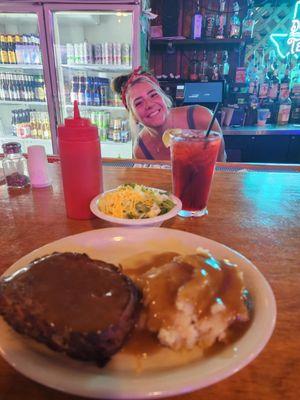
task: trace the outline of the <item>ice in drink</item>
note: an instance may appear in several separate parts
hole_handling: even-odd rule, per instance
[[[206,139],[204,131],[188,130],[182,130],[179,134],[171,135],[171,150],[172,170],[173,192],[182,202],[182,210],[178,215],[185,216],[201,216],[207,213],[207,204],[217,157],[221,142],[221,135],[212,131]]]

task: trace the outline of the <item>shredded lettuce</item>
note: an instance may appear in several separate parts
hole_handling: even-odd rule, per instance
[[[139,219],[151,218],[157,216],[165,214],[171,210],[176,204],[171,200],[169,192],[157,189],[150,188],[145,186],[134,183],[127,183],[120,186],[115,190],[106,193],[99,199],[98,206],[101,211],[109,215],[120,218]]]

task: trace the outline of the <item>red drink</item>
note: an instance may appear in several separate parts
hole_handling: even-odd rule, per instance
[[[221,142],[221,135],[212,131],[206,139],[204,131],[188,130],[183,130],[180,135],[171,136],[171,154],[172,166],[173,192],[182,202],[182,210],[178,214],[182,216],[201,216],[207,213],[206,208],[216,161]]]

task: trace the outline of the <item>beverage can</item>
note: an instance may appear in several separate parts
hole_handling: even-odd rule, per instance
[[[86,42],[82,43],[82,53],[83,51],[82,58],[82,62],[83,64],[87,64],[88,62],[88,43],[85,41]]]
[[[97,125],[100,130],[104,127],[104,113],[103,111],[99,111],[97,115],[97,120],[98,118]]]
[[[85,64],[84,55],[84,45],[83,43],[79,43],[78,45],[79,51],[79,63],[81,64]]]
[[[121,43],[115,42],[113,44],[113,64],[116,65],[121,65]]]
[[[67,64],[73,64],[75,63],[74,56],[74,47],[72,43],[68,43],[66,44],[67,58]]]
[[[105,64],[105,47],[104,43],[102,43],[100,44],[101,48],[101,53],[100,64]]]
[[[79,45],[78,43],[74,43],[74,62],[75,64],[79,64],[80,62],[80,52]]]
[[[103,62],[106,66],[107,65],[113,64],[113,44],[110,42],[104,42],[104,58]]]
[[[94,47],[94,53],[95,63],[98,64],[102,64],[102,45],[100,44],[95,44]]]
[[[131,64],[131,47],[129,43],[122,43],[121,48],[121,62],[123,65],[130,66]]]
[[[103,128],[104,128],[108,129],[110,125],[110,113],[109,111],[105,111],[103,115]]]

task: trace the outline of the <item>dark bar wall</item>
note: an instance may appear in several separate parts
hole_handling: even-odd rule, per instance
[[[222,126],[229,161],[300,163],[300,48],[298,59],[290,53],[284,58],[279,52],[284,46],[277,48],[271,40],[272,33],[292,33],[292,19],[297,0],[286,0],[281,2],[253,0],[163,0],[151,0],[152,11],[159,16],[152,21],[150,33],[150,68],[160,81],[162,87],[173,99],[176,106],[184,105],[186,95],[179,94],[178,85],[182,85],[182,92],[186,91],[187,83],[198,83],[220,81],[224,83],[224,88],[222,106],[218,118]],[[197,11],[201,16],[202,24],[201,37],[194,38],[193,24]],[[234,35],[234,22],[239,25],[238,33]],[[198,103],[213,109],[213,103],[204,104],[199,101]],[[225,17],[225,24],[220,36],[220,23],[224,22]]]

